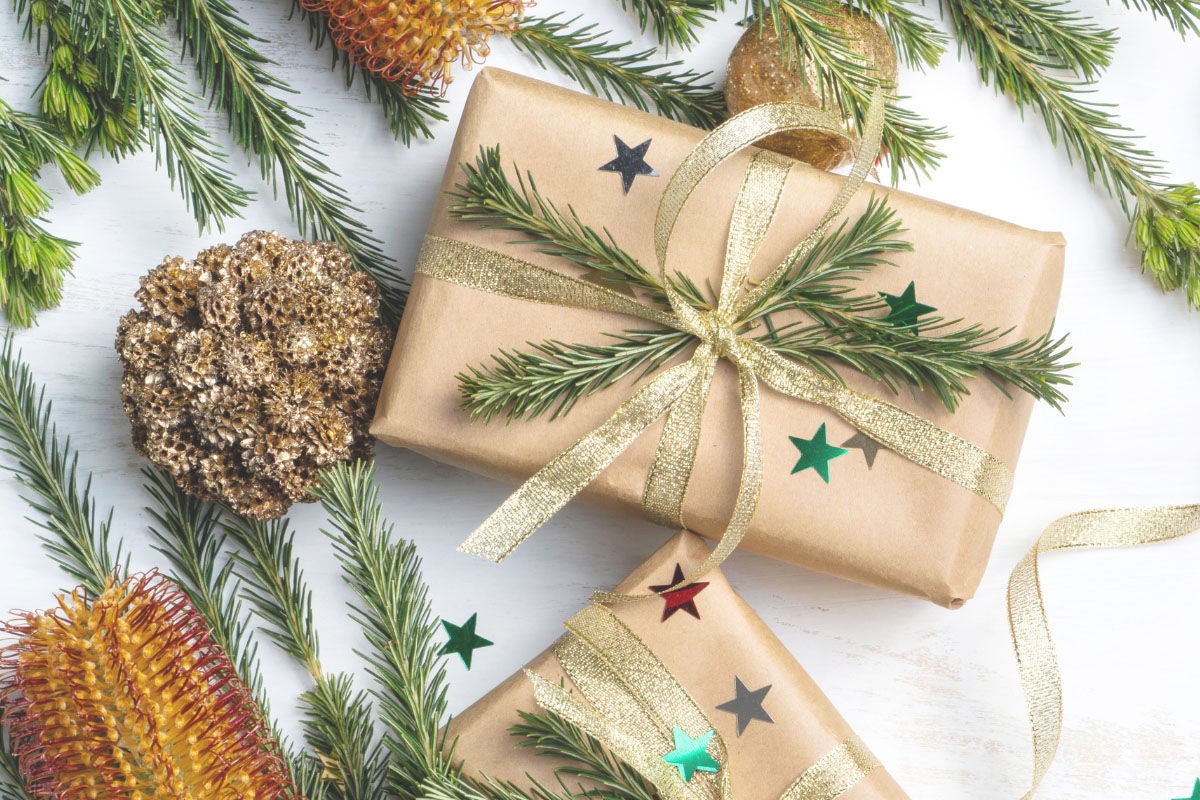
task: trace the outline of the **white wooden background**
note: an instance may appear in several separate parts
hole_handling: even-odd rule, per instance
[[[979,84],[974,68],[951,55],[932,75],[902,74],[902,88],[914,108],[952,131],[945,163],[932,179],[904,188],[1029,226],[1064,231],[1070,244],[1060,328],[1071,333],[1080,366],[1066,417],[1041,407],[1034,416],[1011,506],[979,597],[957,612],[740,553],[726,567],[733,581],[794,652],[915,800],[958,797],[1012,800],[1028,787],[1031,747],[1005,620],[1003,594],[1008,572],[1044,526],[1064,513],[1098,506],[1200,501],[1200,312],[1188,312],[1180,296],[1164,296],[1139,272],[1121,214],[1049,141],[1040,124]],[[1187,796],[1200,771],[1199,593],[1195,592],[1200,538],[1136,551],[1048,557],[1043,572],[1065,678],[1066,732],[1061,756],[1042,795],[1066,800],[1106,798],[1165,800]],[[260,198],[227,233],[199,236],[187,211],[147,151],[120,163],[99,160],[104,185],[78,200],[53,178],[53,229],[83,243],[64,305],[17,338],[55,403],[56,420],[80,450],[82,467],[95,472],[97,498],[116,507],[115,526],[141,568],[158,563],[147,542],[139,467],[119,400],[120,369],[111,345],[119,316],[130,307],[138,277],[168,254],[186,255],[259,226],[293,232],[287,213],[237,156],[238,173]],[[594,587],[609,587],[664,540],[661,528],[577,506],[562,513],[502,569],[455,554],[456,542],[506,496],[504,486],[382,446],[377,455],[389,516],[420,545],[438,613],[456,622],[480,610],[479,632],[497,643],[479,653],[471,673],[451,663],[452,707],[463,708],[549,643]],[[406,149],[392,140],[377,110],[328,69],[328,54],[314,52],[285,0],[239,3],[311,120],[311,130],[391,254],[408,266],[416,253],[453,134],[454,122],[436,126],[437,140]],[[1086,0],[1078,4],[1124,34],[1102,91],[1182,180],[1200,180],[1200,40],[1184,41],[1148,16]],[[40,551],[13,480],[0,477],[3,565],[0,575],[0,609],[45,607],[64,580]],[[295,511],[306,569],[315,589],[324,660],[332,669],[357,669],[355,633],[315,507]],[[8,7],[0,16],[0,97],[28,108],[43,66]],[[537,13],[577,10],[620,35],[648,43],[613,0],[541,0]],[[266,666],[274,708],[295,730],[294,698],[306,687],[302,673],[266,647]],[[709,27],[689,62],[719,72],[739,32],[736,9]],[[490,63],[539,76],[537,67],[501,41]],[[462,106],[470,74],[451,87],[451,115]],[[224,118],[209,113],[206,124],[227,144]]]

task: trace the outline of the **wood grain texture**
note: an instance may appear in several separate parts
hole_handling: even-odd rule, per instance
[[[979,84],[974,68],[951,58],[931,75],[901,74],[912,106],[952,131],[947,161],[931,181],[903,188],[1032,227],[1065,232],[1070,246],[1059,327],[1072,333],[1080,367],[1066,416],[1039,408],[1034,417],[1010,509],[979,597],[957,612],[742,554],[731,559],[727,573],[914,798],[1016,799],[1027,786],[1032,753],[1005,621],[1003,593],[1008,572],[1047,523],[1066,512],[1101,506],[1196,501],[1200,496],[1200,313],[1188,313],[1179,296],[1164,297],[1138,271],[1135,253],[1125,248],[1125,222],[1111,202],[1053,149],[1041,126]],[[1200,541],[1185,541],[1133,551],[1047,557],[1043,575],[1067,687],[1064,748],[1042,794],[1062,800],[1105,798],[1164,800],[1185,796],[1200,771],[1200,684],[1195,681],[1200,597],[1193,588],[1200,561]],[[259,197],[229,232],[202,236],[148,152],[117,163],[101,159],[102,187],[78,199],[54,178],[53,229],[83,243],[64,305],[17,338],[54,401],[59,425],[70,434],[140,568],[157,564],[145,533],[144,495],[119,398],[120,369],[111,345],[118,319],[130,306],[138,277],[168,254],[185,255],[258,226],[294,233],[283,204],[273,199],[240,153],[233,156],[240,177]],[[593,587],[608,587],[657,548],[669,534],[640,521],[582,507],[569,508],[501,569],[457,555],[453,546],[506,495],[506,487],[406,453],[381,447],[378,458],[389,514],[421,547],[438,612],[455,621],[479,610],[479,632],[497,644],[479,653],[471,673],[452,662],[452,706],[461,709],[547,645]],[[392,140],[380,115],[308,46],[305,27],[281,0],[239,4],[310,118],[309,128],[391,254],[408,266],[415,257],[453,134],[453,122],[437,126],[438,139],[406,149]],[[1200,40],[1183,41],[1147,16],[1093,2],[1086,7],[1125,36],[1102,91],[1183,180],[1199,179]],[[39,551],[15,482],[0,480],[5,570],[0,575],[0,609],[44,607],[63,580]],[[345,624],[347,593],[338,579],[316,508],[295,510],[306,567],[316,594],[324,660],[331,668],[357,669],[355,632]],[[7,7],[0,26],[0,97],[26,108],[43,71]],[[295,732],[295,698],[305,687],[304,674],[264,646],[274,709]],[[720,73],[739,32],[737,7],[709,28],[688,61]],[[611,0],[540,0],[538,12],[577,11],[625,36],[646,41]],[[499,42],[490,63],[537,76],[536,66]],[[471,75],[466,73],[450,89],[452,117],[460,109]],[[224,118],[208,112],[205,123],[229,146]]]

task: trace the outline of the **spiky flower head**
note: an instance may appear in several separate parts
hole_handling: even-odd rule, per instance
[[[533,4],[519,0],[443,0],[439,2],[424,0],[300,0],[305,9],[327,14],[335,43],[361,67],[387,80],[401,83],[409,94],[425,89],[441,93],[452,80],[452,68],[457,62],[469,69],[473,63],[480,63],[490,53],[489,40],[494,33],[509,34],[516,30],[525,7]]]
[[[40,613],[23,613],[4,629],[17,640],[3,651],[5,721],[22,776],[32,797],[59,800],[270,800],[294,796],[281,755],[260,711],[223,650],[214,643],[203,619],[179,587],[154,572],[120,582],[110,581],[103,594],[91,599],[82,589],[58,598],[58,608]]]

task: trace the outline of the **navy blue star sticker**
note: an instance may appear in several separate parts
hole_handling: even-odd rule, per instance
[[[616,158],[600,167],[601,171],[617,172],[621,175],[624,192],[628,194],[636,176],[649,176],[656,177],[660,174],[645,161],[645,156],[653,140],[648,139],[635,147],[631,148],[618,137],[614,135],[614,139],[618,153]]]

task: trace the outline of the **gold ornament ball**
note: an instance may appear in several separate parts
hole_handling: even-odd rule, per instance
[[[767,102],[791,101],[825,110],[843,122],[843,132],[838,134],[813,131],[799,131],[780,133],[760,141],[759,146],[790,156],[824,170],[835,169],[850,162],[859,137],[853,118],[831,98],[822,99],[815,67],[811,62],[786,64],[779,36],[772,20],[767,18],[750,25],[730,55],[725,95],[728,110],[732,115]],[[844,4],[830,2],[827,14],[818,15],[821,23],[843,34],[850,50],[864,59],[889,87],[895,87],[898,70],[896,53],[885,31],[868,16]]]

